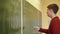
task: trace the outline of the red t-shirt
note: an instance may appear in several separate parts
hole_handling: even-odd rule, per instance
[[[46,29],[40,28],[39,32],[42,32],[48,34],[60,34],[60,19],[58,17],[54,17],[51,21],[48,29]]]

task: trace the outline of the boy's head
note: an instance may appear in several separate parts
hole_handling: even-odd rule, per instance
[[[52,17],[53,14],[57,14],[59,7],[58,8],[57,4],[51,4],[47,6],[48,10],[47,8],[47,13],[49,17]]]

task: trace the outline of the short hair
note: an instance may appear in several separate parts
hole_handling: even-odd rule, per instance
[[[47,6],[48,9],[52,9],[55,14],[57,13],[59,8],[57,4],[51,4]]]

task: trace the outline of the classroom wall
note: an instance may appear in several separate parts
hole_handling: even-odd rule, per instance
[[[41,6],[39,5],[41,5],[40,0],[25,0],[27,1],[33,5],[33,6],[39,10],[41,10]]]

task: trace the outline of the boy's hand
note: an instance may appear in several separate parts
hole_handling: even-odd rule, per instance
[[[36,26],[33,27],[34,30],[39,31],[40,29],[40,27]]]

